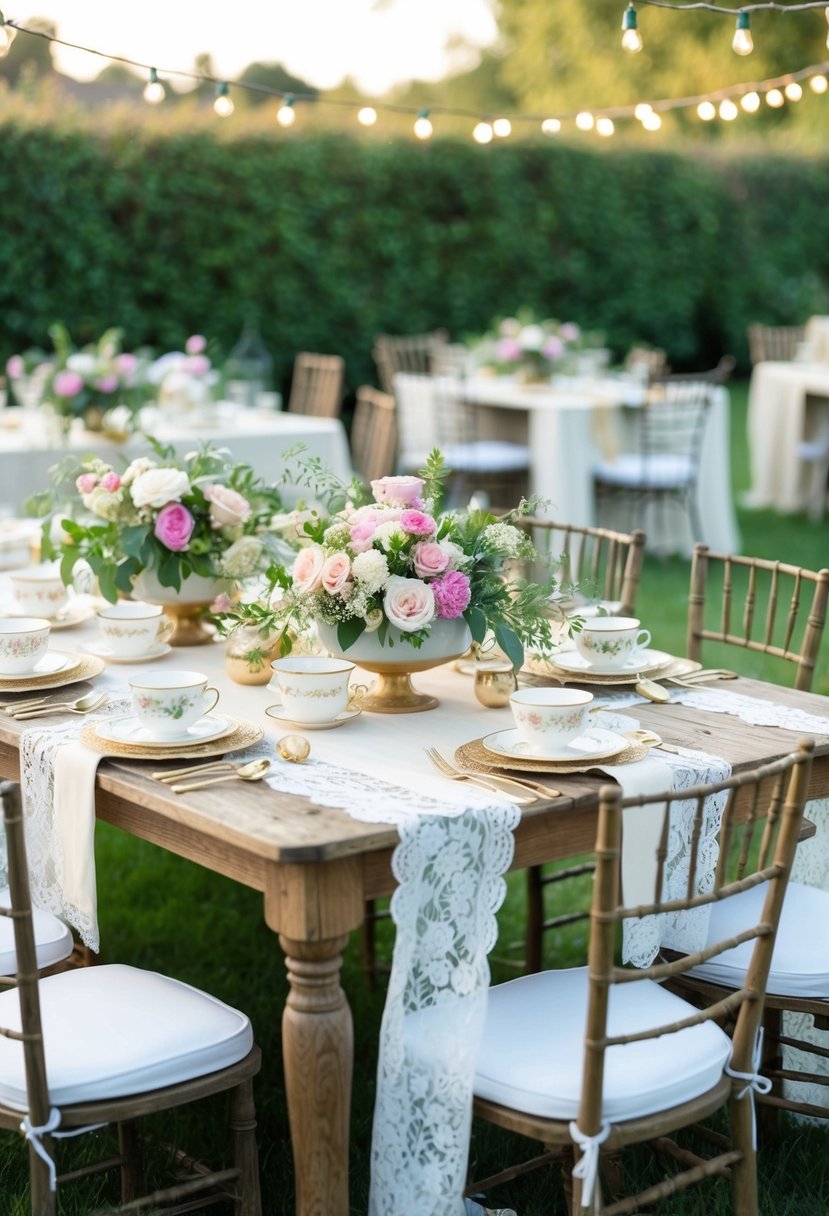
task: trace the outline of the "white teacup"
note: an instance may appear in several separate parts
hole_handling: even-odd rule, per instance
[[[530,754],[541,756],[558,751],[584,732],[588,710],[593,699],[593,694],[579,689],[552,687],[520,688],[510,696],[510,705],[518,731]]]
[[[581,630],[575,635],[575,642],[578,653],[598,670],[611,672],[624,666],[636,656],[639,651],[649,646],[651,639],[650,630],[640,628],[640,621],[636,618],[613,616],[586,618]]]
[[[355,665],[345,659],[319,656],[289,656],[272,661],[271,665],[279,692],[284,717],[296,722],[310,725],[333,721],[349,707],[349,680]]]
[[[49,620],[41,617],[1,617],[0,622],[0,675],[23,675],[33,672],[37,664],[47,653],[51,626]]]
[[[59,564],[51,562],[12,572],[10,578],[15,598],[22,612],[27,615],[54,619],[66,607],[68,600],[68,591],[61,578]]]
[[[133,712],[140,723],[159,739],[173,739],[186,737],[187,729],[216,706],[220,695],[217,689],[207,686],[208,677],[199,672],[184,670],[172,670],[139,676],[129,682],[132,693]]]
[[[162,606],[134,601],[120,601],[115,604],[106,606],[97,612],[98,625],[103,642],[115,657],[127,658],[147,654],[154,645],[165,642],[171,636],[176,623],[164,614]]]

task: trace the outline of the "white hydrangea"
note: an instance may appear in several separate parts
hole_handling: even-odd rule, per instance
[[[484,529],[482,535],[482,541],[487,548],[497,551],[507,557],[519,557],[526,544],[526,537],[520,530],[512,525],[504,523],[493,523]]]
[[[393,538],[400,541],[405,541],[407,535],[397,521],[390,521],[378,525],[374,533],[373,540],[378,543],[388,552],[391,547]]]
[[[221,562],[222,572],[227,578],[240,579],[252,576],[260,568],[263,552],[263,544],[254,536],[244,536],[237,540],[225,551]]]
[[[373,595],[385,587],[389,577],[388,561],[384,553],[374,550],[369,550],[355,556],[352,562],[352,573],[368,596]]]
[[[128,486],[139,476],[143,473],[151,469],[156,467],[155,462],[147,457],[138,457],[128,465],[121,478],[122,484]]]
[[[110,521],[117,520],[123,501],[123,494],[121,490],[115,491],[109,491],[98,485],[89,493],[81,496],[84,506],[92,513],[100,518]]]

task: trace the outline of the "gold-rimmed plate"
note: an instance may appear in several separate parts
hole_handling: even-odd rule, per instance
[[[635,733],[625,734],[628,744],[621,752],[604,760],[543,760],[527,757],[504,757],[494,754],[484,747],[482,739],[476,739],[462,745],[455,751],[455,759],[459,767],[472,769],[482,773],[505,771],[536,773],[583,773],[603,764],[627,764],[645,758],[651,746],[658,745],[651,741],[658,738],[649,733],[641,737]]]
[[[175,747],[150,744],[121,742],[102,738],[97,731],[97,723],[91,722],[84,726],[80,737],[82,742],[92,750],[102,755],[121,758],[165,760],[169,759],[210,757],[244,749],[260,741],[264,736],[264,729],[256,724],[227,716],[227,724],[233,727],[228,734],[198,743],[189,743],[185,741]]]
[[[23,692],[39,690],[48,690],[91,679],[100,674],[105,669],[105,661],[92,655],[73,653],[67,655],[70,661],[66,666],[55,672],[38,675],[32,674],[4,677],[0,678],[0,691],[4,694],[11,692]]]

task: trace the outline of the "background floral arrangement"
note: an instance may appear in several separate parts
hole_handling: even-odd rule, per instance
[[[483,365],[505,374],[523,370],[535,376],[546,376],[567,366],[580,350],[603,345],[602,335],[584,332],[574,321],[561,323],[552,319],[536,320],[531,312],[522,312],[516,317],[507,317],[493,323],[493,329],[479,341],[478,350]]]
[[[120,473],[98,458],[90,457],[80,463],[68,457],[53,470],[53,490],[29,502],[30,513],[50,515],[44,528],[43,557],[61,557],[61,575],[68,584],[77,561],[85,559],[98,579],[102,595],[111,601],[131,591],[133,577],[145,570],[154,570],[161,585],[178,590],[188,574],[236,580],[248,578],[266,569],[277,558],[283,562],[291,551],[280,533],[271,530],[271,521],[283,511],[279,488],[267,484],[246,464],[233,462],[227,452],[206,446],[179,461],[173,449],[153,442],[155,457],[137,457]]]
[[[554,601],[549,598],[559,590],[553,577],[546,587],[507,577],[508,563],[538,557],[529,537],[514,523],[538,505],[524,500],[516,510],[500,518],[482,511],[440,513],[443,484],[449,472],[439,452],[433,452],[422,477],[387,477],[371,482],[374,500],[358,505],[353,499],[331,517],[306,519],[302,526],[306,542],[295,557],[290,573],[273,569],[271,587],[279,588],[267,614],[268,625],[290,621],[301,631],[317,620],[336,627],[339,646],[345,651],[364,633],[376,631],[381,645],[394,646],[394,636],[418,649],[436,621],[464,618],[475,642],[483,643],[489,629],[516,667],[523,663],[524,646],[547,650],[552,644]],[[244,619],[263,618],[261,605],[253,615],[249,605],[241,609]]]

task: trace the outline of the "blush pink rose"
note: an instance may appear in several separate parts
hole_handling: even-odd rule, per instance
[[[435,577],[445,571],[450,562],[450,556],[439,543],[427,541],[419,541],[413,548],[411,553],[414,573],[420,578]]]
[[[103,393],[113,393],[118,388],[119,382],[117,376],[113,375],[106,375],[97,380],[95,384],[96,389]]]
[[[371,481],[371,486],[376,502],[396,505],[404,507],[410,506],[417,500],[419,501],[425,483],[423,479],[415,476],[389,476]]]
[[[322,571],[325,561],[325,553],[319,546],[313,545],[300,551],[295,559],[292,571],[293,586],[296,593],[301,595],[313,593],[320,588]]]
[[[350,530],[350,544],[354,553],[357,554],[365,552],[371,548],[376,529],[376,525],[373,520],[356,524]]]
[[[85,495],[91,493],[97,484],[98,479],[96,474],[90,472],[82,474],[76,479],[75,484],[76,488],[80,494]]]
[[[19,355],[13,355],[7,360],[6,369],[8,376],[12,379],[17,379],[23,376],[25,372],[25,366],[23,358]]]
[[[161,509],[156,519],[154,527],[154,533],[157,539],[169,550],[179,552],[187,549],[195,524],[195,519],[187,507],[180,503],[173,502]]]
[[[400,520],[400,524],[404,531],[412,535],[425,536],[433,536],[437,530],[437,523],[432,516],[419,510],[408,509],[403,511]]]
[[[210,505],[211,526],[215,529],[234,526],[245,523],[250,516],[252,509],[250,504],[244,496],[231,488],[220,484],[211,484],[204,487],[204,495]]]
[[[185,344],[185,350],[188,355],[193,355],[200,354],[206,349],[207,343],[206,339],[203,335],[195,334],[189,337]]]
[[[430,585],[434,595],[437,617],[444,619],[452,619],[461,617],[469,604],[471,596],[470,582],[467,576],[459,571],[449,571],[441,578],[437,579]]]
[[[56,373],[53,383],[54,392],[60,397],[65,398],[70,398],[75,396],[80,393],[84,386],[84,381],[80,374],[74,371],[68,370],[63,370]]]
[[[121,479],[118,474],[111,470],[101,478],[100,486],[104,489],[110,492],[115,492],[119,490],[121,486]]]
[[[349,557],[344,552],[336,552],[325,560],[321,573],[321,583],[324,590],[331,595],[342,594],[350,576],[351,564]]]
[[[128,379],[132,377],[136,370],[138,365],[138,359],[133,353],[125,352],[116,356],[115,363],[119,373]]]
[[[387,581],[384,599],[384,609],[389,622],[403,632],[414,632],[429,625],[435,614],[435,600],[431,587],[419,579],[406,578],[399,576],[391,576]]]
[[[182,363],[182,368],[185,372],[195,376],[204,376],[211,370],[211,363],[207,356],[200,354],[193,354],[186,357]]]

